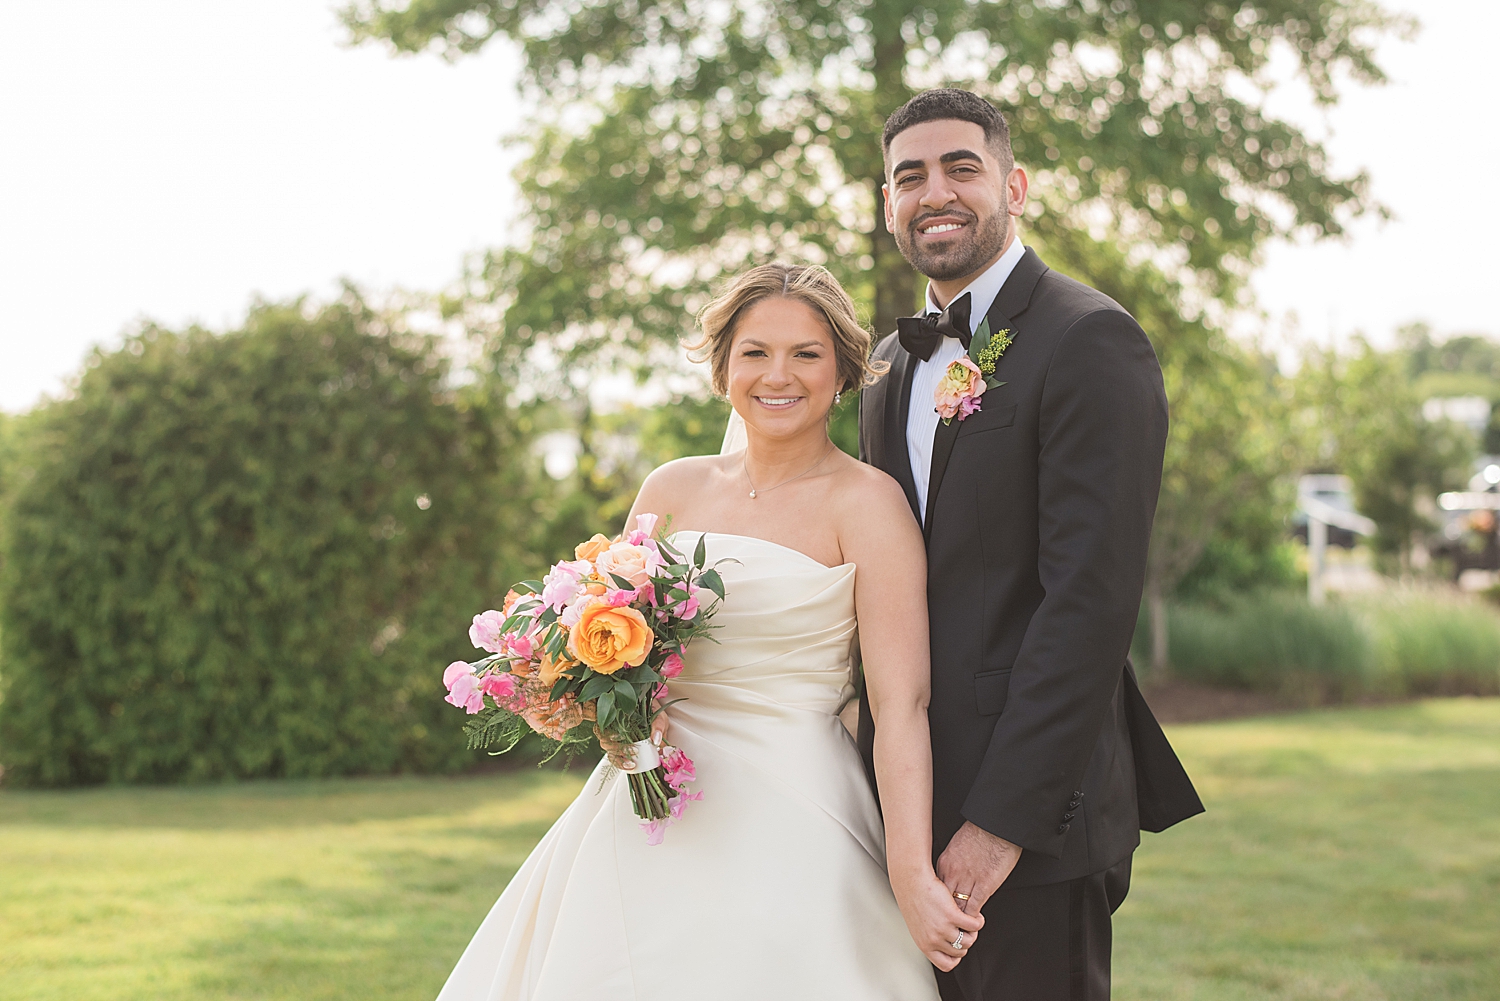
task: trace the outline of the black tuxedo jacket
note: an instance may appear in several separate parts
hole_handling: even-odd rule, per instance
[[[1105,870],[1135,850],[1141,829],[1159,831],[1204,809],[1192,785],[1140,693],[1127,655],[1140,606],[1149,538],[1159,490],[1168,419],[1161,372],[1151,344],[1137,322],[1109,297],[1049,269],[1033,251],[1027,249],[987,314],[992,331],[1010,328],[1015,339],[996,366],[1002,385],[983,394],[980,412],[936,429],[925,521],[932,669],[930,713],[934,774],[934,858],[966,820],[1025,849],[1007,885],[1024,886],[1062,881]],[[888,375],[861,394],[860,456],[901,482],[916,515],[917,503],[906,440],[908,409],[933,403],[910,398],[916,361],[890,334],[874,353],[892,365]],[[867,700],[862,700],[858,742],[873,782],[873,728]]]

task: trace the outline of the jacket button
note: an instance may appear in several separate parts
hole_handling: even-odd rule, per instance
[[[1081,800],[1085,794],[1081,791],[1074,790],[1073,794],[1073,798],[1077,800]]]
[[[1061,835],[1065,834],[1069,830],[1070,826],[1068,823],[1063,823],[1058,826],[1057,830],[1057,834]]]
[[[1069,821],[1075,817],[1075,813],[1069,812],[1064,815],[1063,818],[1064,822]]]

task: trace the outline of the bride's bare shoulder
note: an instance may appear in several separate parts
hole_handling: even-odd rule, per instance
[[[862,534],[863,530],[889,530],[895,527],[916,529],[916,522],[904,492],[896,479],[878,468],[847,456],[840,464],[836,474],[840,478],[836,495],[839,499],[838,509],[843,535]]]
[[[679,511],[686,501],[702,493],[716,477],[723,475],[726,468],[723,455],[685,457],[670,461],[658,467],[649,474],[642,484],[635,506],[638,511]]]

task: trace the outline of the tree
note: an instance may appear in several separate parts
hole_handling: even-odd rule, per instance
[[[1365,175],[1334,177],[1320,145],[1240,95],[1263,83],[1272,54],[1285,51],[1320,101],[1334,102],[1340,72],[1365,83],[1384,79],[1371,54],[1379,33],[1402,25],[1368,0],[1246,0],[1192,4],[1174,0],[925,0],[756,0],[731,4],[703,0],[350,0],[342,14],[355,40],[381,40],[396,52],[438,51],[454,60],[502,36],[520,45],[525,93],[538,112],[522,133],[532,152],[519,170],[523,243],[492,254],[476,277],[503,310],[505,337],[516,344],[546,341],[572,358],[631,355],[682,334],[708,283],[721,274],[782,254],[825,263],[873,310],[875,329],[884,332],[917,305],[915,279],[878,219],[883,118],[919,89],[949,83],[972,87],[1010,108],[1017,157],[1035,171],[1031,236],[1048,244],[1054,265],[1094,282],[1088,243],[1121,246],[1166,265],[1192,293],[1183,306],[1192,315],[1210,298],[1232,301],[1257,247],[1268,238],[1296,231],[1337,235],[1347,216],[1369,208]]]
[[[260,306],[241,330],[222,335],[147,327],[113,353],[95,352],[73,395],[29,414],[8,512],[0,580],[1,762],[11,783],[47,785],[452,769],[473,761],[451,708],[441,703],[440,668],[467,650],[466,616],[497,603],[525,561],[525,450],[501,406],[478,391],[455,391],[437,342],[402,330],[399,317],[379,316],[353,295],[317,311],[299,303]]]
[[[1405,351],[1381,352],[1360,338],[1349,355],[1330,350],[1310,352],[1297,379],[1297,394],[1304,424],[1316,434],[1310,465],[1344,472],[1354,480],[1356,507],[1377,523],[1376,551],[1394,558],[1398,573],[1410,572],[1413,543],[1434,526],[1424,511],[1438,492],[1463,487],[1477,446],[1472,433],[1448,420],[1428,421],[1421,415],[1421,400],[1410,379],[1411,361]]]

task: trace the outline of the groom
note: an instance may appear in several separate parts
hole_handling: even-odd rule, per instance
[[[934,842],[938,874],[970,912],[981,908],[987,923],[953,973],[937,973],[944,1001],[1095,1001],[1110,996],[1111,915],[1125,897],[1140,829],[1159,831],[1203,810],[1196,792],[1140,693],[1127,657],[1139,607],[1167,431],[1166,401],[1158,361],[1140,325],[1110,298],[1054,271],[1020,242],[1016,224],[1026,208],[1028,178],[1014,163],[1006,120],[990,103],[968,91],[947,89],[922,92],[890,116],[884,127],[886,224],[908,262],[928,278],[926,315],[905,320],[874,351],[892,367],[888,376],[861,395],[860,456],[900,481],[927,541],[931,637]],[[872,777],[873,723],[862,699],[858,741]],[[969,357],[971,339],[985,319],[994,338],[977,360]]]

